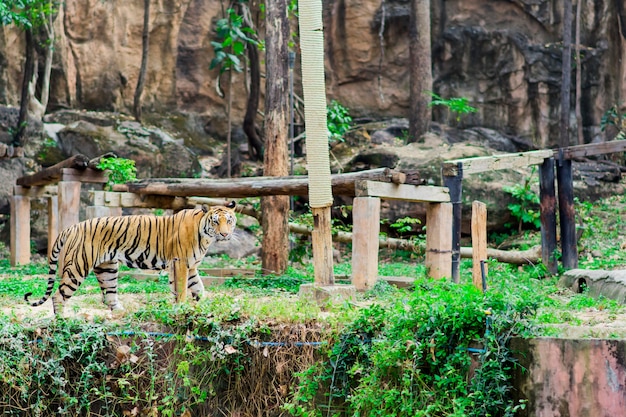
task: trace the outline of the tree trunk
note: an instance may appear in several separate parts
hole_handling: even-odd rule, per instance
[[[577,127],[577,141],[578,145],[584,144],[583,125],[581,110],[582,90],[582,66],[580,50],[580,33],[582,0],[577,0],[576,16],[575,39],[575,51],[576,73],[576,94],[575,111]]]
[[[148,63],[149,49],[149,34],[150,0],[144,0],[144,14],[142,36],[142,56],[140,70],[138,77],[137,85],[134,93],[133,110],[135,119],[137,122],[141,122],[142,112],[142,97],[146,76]]]
[[[431,50],[430,0],[411,0],[411,5],[409,31],[410,77],[410,103],[409,126],[409,142],[416,142],[429,130],[432,117],[432,111],[429,105],[431,97],[428,92],[432,91],[432,73]]]
[[[34,39],[32,29],[25,29],[26,45],[26,58],[24,66],[24,73],[22,82],[20,108],[18,120],[12,142],[13,147],[23,147],[23,140],[28,118],[28,109],[30,101],[29,86],[33,76],[34,70],[35,48]]]
[[[572,4],[571,0],[564,0],[563,21],[563,42],[562,65],[561,97],[560,140],[559,147],[565,147],[569,146],[569,127],[570,107],[571,75],[571,46],[572,24]]]
[[[288,52],[289,28],[287,4],[284,0],[267,0],[266,5],[266,81],[265,104],[265,129],[264,176],[284,176],[288,174],[288,154],[287,150],[288,128],[288,97],[286,93],[288,89]],[[262,227],[263,231],[262,264],[263,273],[268,274],[274,273],[281,274],[286,270],[288,261],[288,226],[289,196],[269,196],[261,198],[261,204],[263,216]]]
[[[249,43],[247,46],[250,70],[250,91],[243,123],[243,129],[247,136],[248,140],[248,153],[250,160],[255,161],[263,160],[263,143],[257,132],[255,121],[258,109],[258,105],[260,94],[260,65],[257,46]]]

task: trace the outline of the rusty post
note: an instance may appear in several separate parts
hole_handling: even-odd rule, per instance
[[[542,261],[551,274],[556,274],[558,270],[556,255],[557,247],[556,224],[556,213],[555,174],[554,172],[555,166],[554,158],[546,158],[540,166],[539,172],[540,176],[540,209],[541,231],[541,239]]]

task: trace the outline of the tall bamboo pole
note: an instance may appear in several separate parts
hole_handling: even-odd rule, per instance
[[[315,280],[316,285],[334,285],[331,226],[331,208],[333,200],[331,185],[326,112],[326,101],[324,71],[324,44],[321,0],[299,0],[299,25],[300,29],[303,91],[304,95],[307,153],[307,159],[309,182],[309,199],[314,221],[314,230],[312,234]]]

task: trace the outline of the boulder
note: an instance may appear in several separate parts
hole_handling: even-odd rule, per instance
[[[120,157],[134,160],[137,168],[137,176],[141,178],[160,177],[196,177],[201,174],[202,169],[197,157],[192,151],[185,147],[182,140],[176,140],[160,129],[144,127],[138,123],[126,121],[120,123],[117,127],[96,125],[86,121],[82,120],[70,124],[57,132],[58,144],[64,158],[79,153],[93,158],[109,152],[113,152]]]

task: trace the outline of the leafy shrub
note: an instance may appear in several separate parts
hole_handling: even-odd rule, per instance
[[[98,165],[98,169],[109,171],[109,176],[107,186],[110,190],[113,184],[122,184],[136,180],[136,172],[135,161],[130,159],[112,157],[114,158],[102,158]]]
[[[327,353],[329,359],[322,365],[317,365],[300,374],[301,381],[292,401],[284,407],[295,416],[333,415],[337,413],[358,416],[512,416],[522,404],[514,404],[509,395],[511,388],[510,372],[515,363],[507,346],[510,336],[520,329],[526,315],[535,308],[531,302],[519,299],[518,305],[511,305],[498,295],[485,296],[473,286],[440,281],[418,280],[414,292],[396,298],[396,302],[388,306],[376,304],[361,310],[356,319],[347,325]],[[472,358],[467,347],[476,342],[482,343],[483,349],[478,349],[478,360],[480,364],[468,383]]]

